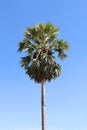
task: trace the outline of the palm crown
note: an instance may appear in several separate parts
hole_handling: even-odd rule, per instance
[[[54,79],[60,75],[61,71],[61,67],[56,61],[55,51],[57,53],[59,58],[62,59],[66,58],[67,56],[64,51],[68,50],[69,48],[68,43],[66,41],[59,39],[57,39],[58,35],[58,32],[59,28],[54,26],[50,23],[45,24],[41,23],[40,24],[33,26],[35,27],[30,27],[26,29],[25,33],[25,37],[23,41],[19,43],[19,46],[18,51],[20,52],[25,51],[27,55],[21,58],[21,66],[26,70],[26,74],[28,74],[30,78],[35,80],[36,82],[40,83],[44,80],[47,81],[45,80],[51,81],[49,80]]]

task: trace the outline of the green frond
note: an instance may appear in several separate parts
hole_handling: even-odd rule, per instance
[[[31,61],[31,56],[27,55],[29,56],[21,57],[21,66],[25,68],[26,69],[29,65]]]
[[[30,53],[34,51],[35,47],[32,43],[31,45],[31,42],[26,39],[24,39],[23,42],[21,42],[20,41],[18,50],[19,52],[24,51]]]
[[[26,72],[26,74],[28,74],[29,75],[32,80],[33,78],[36,82],[40,83],[43,79],[50,81],[53,79],[54,79],[60,75],[61,73],[61,66],[60,65],[55,63],[56,62],[51,62],[50,60],[51,63],[48,62],[48,58],[47,61],[45,57],[45,61],[44,59],[41,63],[39,60],[33,62],[31,66],[29,67],[28,68]]]
[[[62,40],[58,40],[57,43],[58,49],[60,49],[64,51],[65,49],[65,51],[70,49],[69,48],[68,42]]]
[[[69,55],[65,54],[65,51],[69,50],[69,46],[67,42],[62,40],[58,40],[54,42],[54,44],[51,45],[56,53],[57,52],[60,59],[62,59],[62,60],[65,59]],[[52,45],[53,45],[53,46]]]
[[[62,60],[68,57],[68,55],[64,53],[59,53],[59,55],[58,55],[61,60],[62,58]]]
[[[59,27],[56,27],[51,24],[52,23],[47,23],[45,26],[45,30],[46,32],[50,32],[53,33],[58,31],[59,29]]]

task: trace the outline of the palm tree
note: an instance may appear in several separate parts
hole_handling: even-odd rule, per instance
[[[19,43],[19,46],[18,51],[21,52],[23,51],[26,52],[26,56],[22,57],[21,60],[21,65],[25,70],[27,75],[36,82],[39,83],[41,83],[41,104],[42,122],[42,130],[46,130],[46,118],[45,120],[46,114],[45,110],[46,104],[46,93],[45,91],[46,87],[45,85],[46,81],[51,81],[51,80],[56,78],[57,77],[61,74],[61,66],[56,62],[58,57],[63,60],[63,59],[67,57],[67,56],[68,55],[63,52],[69,49],[68,43],[65,41],[61,39],[57,39],[58,35],[59,27],[54,26],[50,23],[45,24],[41,23],[31,27],[30,27],[26,29],[23,41]],[[58,56],[56,57],[55,53],[57,53]]]

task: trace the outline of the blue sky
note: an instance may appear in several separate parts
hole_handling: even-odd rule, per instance
[[[35,1],[36,0],[17,0],[11,1],[13,0],[4,1],[6,0],[1,0],[0,3],[0,130],[41,130],[40,102],[40,88],[41,90],[40,84],[36,84],[28,78],[25,74],[24,70],[21,68],[19,63],[21,55],[17,53],[18,43],[20,41],[23,39],[23,33],[28,26],[32,26],[40,22],[51,22],[55,25],[60,27],[60,37],[68,41],[70,46],[70,49],[68,53],[69,57],[65,61],[61,62],[62,68],[62,73],[60,77],[50,83],[47,83],[47,110],[46,108],[47,116],[47,130],[87,130],[87,58],[86,54],[87,48],[87,1],[85,0],[42,0],[44,1],[39,0]]]

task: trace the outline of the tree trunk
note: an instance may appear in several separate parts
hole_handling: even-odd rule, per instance
[[[43,80],[41,84],[42,84],[41,89],[41,108],[42,122],[42,130],[46,130],[46,91],[45,80]]]

